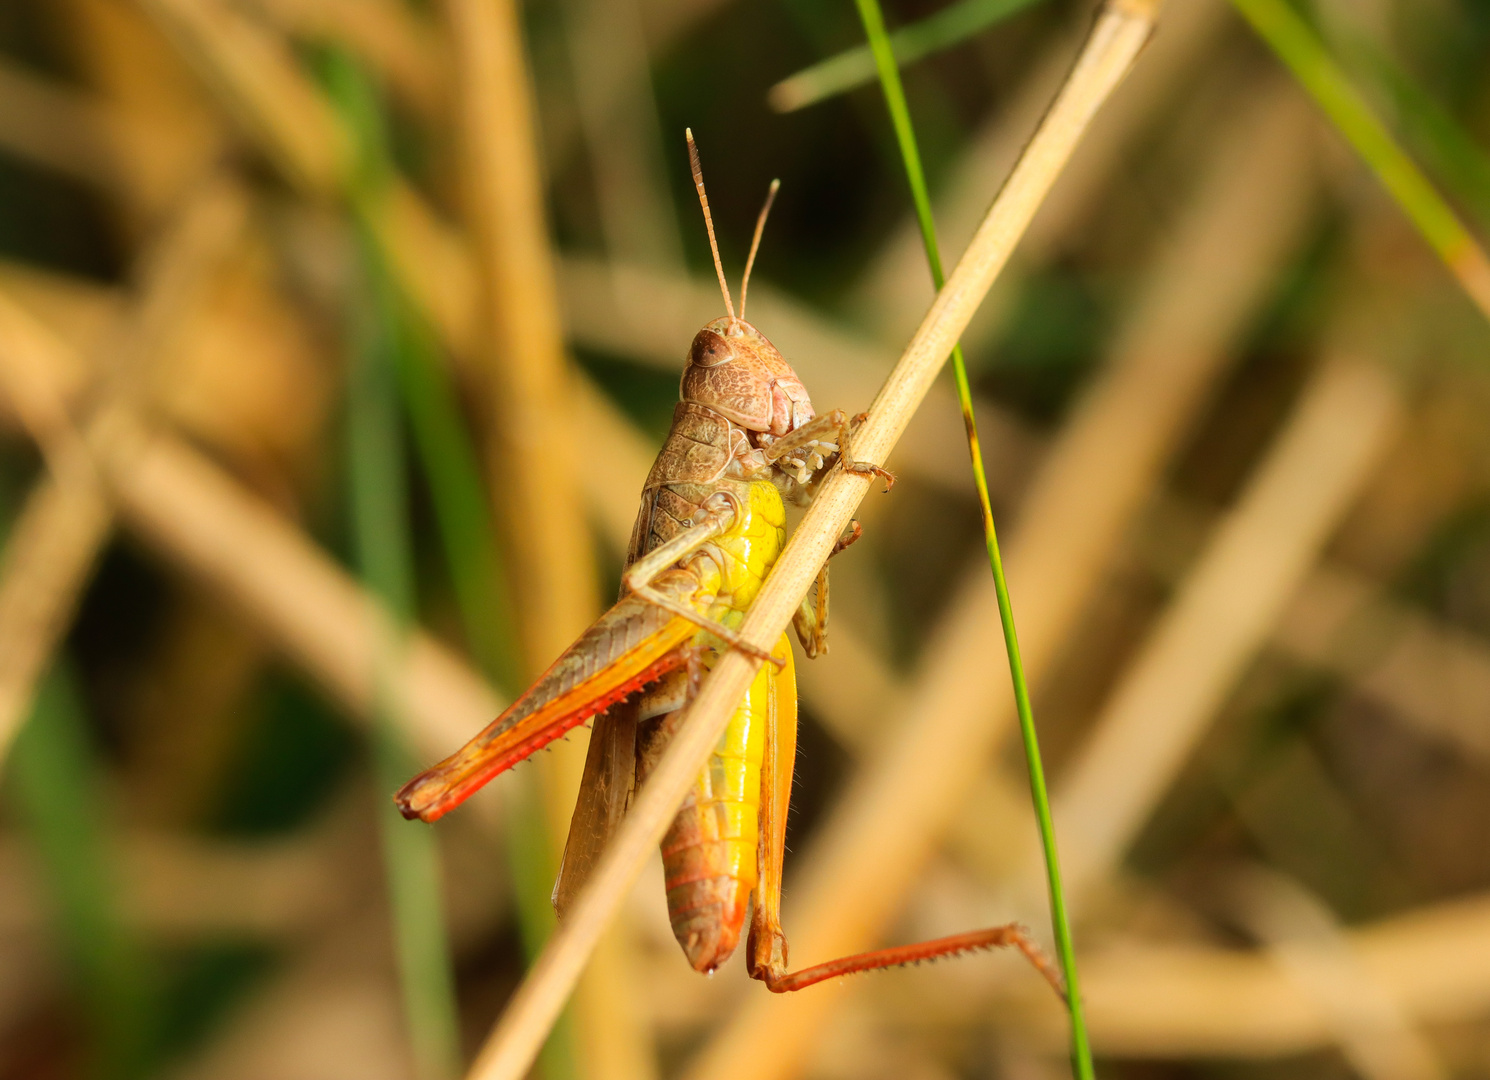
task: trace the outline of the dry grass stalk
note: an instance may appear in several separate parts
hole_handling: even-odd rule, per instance
[[[1307,578],[1279,622],[1272,642],[1296,659],[1350,680],[1354,691],[1382,704],[1432,737],[1451,743],[1480,760],[1490,760],[1490,732],[1484,722],[1484,703],[1490,699],[1490,649],[1482,639],[1395,601],[1360,576],[1340,567],[1320,566]]]
[[[595,615],[598,594],[587,524],[579,496],[577,444],[570,419],[570,387],[542,191],[527,72],[517,9],[509,0],[447,0],[459,76],[466,208],[481,285],[480,310],[483,373],[492,389],[489,468],[507,544],[510,575],[520,621],[525,670],[532,676],[542,671]]]
[[[44,476],[31,492],[10,535],[0,567],[0,760],[4,760],[14,736],[30,713],[37,684],[69,624],[80,593],[110,529],[111,518],[104,495],[87,472],[64,482],[51,475]]]
[[[569,0],[564,6],[563,19],[577,106],[608,254],[612,259],[632,261],[675,271],[683,269],[683,251],[677,220],[663,167],[665,160],[637,0]]]
[[[86,81],[113,107],[157,128],[159,134],[188,143],[199,143],[220,151],[226,141],[221,119],[199,93],[199,80],[140,4],[117,5],[110,0],[57,0],[56,7],[69,33],[67,45]],[[189,173],[201,172],[201,160]]]
[[[79,437],[72,427],[64,392],[31,374],[27,361],[9,354],[3,364],[9,391],[28,429],[48,454],[48,472],[27,500],[0,567],[0,657],[0,761],[30,710],[35,689],[68,625],[90,572],[110,532],[110,513],[90,455],[108,441],[114,414],[134,380],[148,379],[148,361],[167,347],[171,335],[198,296],[202,280],[243,228],[245,209],[240,191],[218,181],[204,186],[143,262],[140,299],[113,345],[112,364],[86,433]],[[9,300],[0,296],[0,350],[10,354],[38,347],[54,357],[66,351]],[[16,379],[34,385],[18,390]]]
[[[1247,867],[1233,873],[1227,882],[1239,919],[1260,938],[1282,969],[1320,1005],[1348,1062],[1365,1080],[1444,1080],[1449,1074],[1430,1044],[1385,988],[1376,983],[1354,952],[1330,910],[1291,879],[1261,867]]]
[[[1204,180],[1113,346],[1101,375],[1062,429],[1026,499],[1008,557],[1015,589],[1023,590],[1021,636],[1028,670],[1036,684],[1093,596],[1129,526],[1158,479],[1159,471],[1233,355],[1231,346],[1297,239],[1312,192],[1311,119],[1289,86],[1276,81],[1257,97],[1231,140],[1216,146]],[[986,851],[995,858],[985,869],[999,873],[1010,866],[1008,844],[995,851],[988,843],[989,822],[1010,822],[997,808],[1014,805],[996,792],[997,778],[982,781],[967,813],[958,815],[954,825],[958,848],[968,854]],[[993,605],[990,586],[962,591],[966,604]],[[981,566],[972,566],[965,576],[969,586],[982,581]]]
[[[525,76],[514,12],[504,24],[497,7],[460,0],[451,6],[461,50],[480,50],[461,65],[462,78],[475,79],[462,91],[471,160],[471,200],[485,300],[478,302],[467,257],[457,241],[407,185],[392,184],[374,230],[387,245],[390,261],[451,348],[471,350],[477,309],[495,354],[489,373],[510,383],[498,397],[496,424],[506,448],[493,465],[501,477],[508,520],[520,524],[509,536],[531,668],[539,668],[565,646],[591,615],[595,597],[586,526],[577,502],[564,412],[568,398],[557,307],[551,280]],[[273,39],[216,2],[184,6],[177,0],[151,0],[151,10],[174,34],[289,175],[313,194],[338,190],[343,181],[348,136],[326,102]],[[531,455],[522,449],[542,446],[549,452]]]
[[[1483,639],[1392,596],[1377,583],[1342,563],[1326,560],[1314,567],[1297,589],[1272,629],[1269,645],[1297,663],[1322,670],[1348,681],[1352,692],[1381,705],[1434,740],[1452,744],[1473,757],[1490,759],[1490,733],[1482,722],[1482,703],[1490,698],[1490,647]],[[1201,546],[1200,539],[1213,525],[1205,511],[1168,496],[1155,505],[1143,554],[1159,576],[1176,582]]]
[[[342,41],[360,55],[385,78],[391,90],[433,122],[439,120],[441,111],[448,108],[451,95],[448,49],[436,27],[403,4],[390,0],[254,0],[255,5],[290,34],[305,38]]]
[[[455,233],[406,182],[396,181],[388,185],[372,215],[370,225],[404,293],[418,306],[455,359],[469,362],[475,351],[479,333],[477,313],[480,288],[476,268],[463,237]]]
[[[854,441],[854,455],[867,462],[884,460],[947,358],[953,346],[1094,115],[1131,66],[1151,30],[1157,4],[1115,3],[1105,9],[1067,82],[971,244],[873,404]],[[754,672],[755,663],[741,653],[729,653],[706,678],[684,724],[633,805],[624,824],[560,928],[509,1005],[469,1073],[480,1080],[517,1080],[526,1072],[600,936],[702,766]],[[829,476],[746,617],[740,633],[754,644],[776,640],[870,484],[869,478],[839,470]]]
[[[304,75],[280,40],[216,0],[188,3],[177,0],[145,0],[145,6],[212,86],[230,113],[239,116],[246,131],[309,199],[342,193],[351,178],[349,168],[352,137],[320,90]],[[371,225],[402,288],[428,318],[444,343],[458,359],[471,357],[476,339],[478,296],[476,270],[463,242],[405,181],[394,177],[379,194]]]
[[[159,207],[176,191],[176,179],[205,147],[194,146],[187,133],[163,134],[157,127],[92,97],[30,73],[9,62],[0,62],[0,143],[17,155],[112,194],[122,187],[128,202]]]
[[[1062,642],[1166,458],[1185,434],[1233,354],[1231,347],[1296,241],[1312,191],[1309,146],[1313,121],[1286,85],[1276,84],[1252,99],[1250,112],[1234,126],[1232,138],[1216,146],[1202,187],[1174,231],[1130,317],[1119,331],[1103,370],[1073,410],[1023,508],[1023,522],[1040,522],[1050,533],[1018,546],[1024,555],[1010,574],[1016,588],[1037,586],[1045,596],[1037,606],[1042,625],[1028,631],[1027,663],[1036,670]],[[1063,533],[1072,537],[1054,551],[1048,541]]]
[[[350,178],[345,169],[350,136],[321,93],[301,73],[279,41],[212,0],[199,11],[185,12],[176,0],[165,0],[150,7],[252,132],[287,173],[310,196],[339,193]],[[374,209],[372,226],[393,269],[453,352],[469,356],[476,334],[477,290],[472,265],[459,242],[407,185],[395,179],[382,193],[383,203]],[[324,648],[310,622],[296,622],[296,605],[288,603],[259,612],[275,618],[270,633],[283,643],[288,632],[319,673],[360,714],[367,704],[363,679],[376,660],[361,654],[362,639],[356,649]],[[443,745],[438,745],[426,729],[415,736],[415,744],[425,756],[438,757],[463,739],[462,732],[479,725],[480,715],[469,708],[474,699],[493,701],[488,687],[469,673],[447,671],[422,688],[415,680],[389,688],[415,718],[433,718],[425,691],[465,680],[468,685],[454,694],[461,703],[442,711],[438,725],[457,719]],[[569,546],[581,548],[584,557],[569,563],[569,576],[556,586],[550,597],[567,615],[549,622],[543,632],[552,637],[562,630],[564,644],[585,618],[569,609],[594,602],[594,591],[578,581],[591,571],[582,515],[573,514],[579,525],[556,539],[543,532],[547,544],[538,555],[545,560]],[[515,476],[532,491],[536,472],[562,504],[561,470],[550,458],[539,459],[534,468],[515,470]],[[145,517],[146,527],[163,526],[162,539],[186,542],[165,517]],[[428,639],[416,638],[407,663],[420,670],[429,651]],[[517,520],[554,522],[564,517],[552,506]],[[308,551],[292,552],[282,545],[280,556],[301,555],[302,568],[309,571]],[[185,493],[157,487],[150,493],[168,499]],[[208,558],[210,570],[228,573],[232,568]],[[173,463],[184,468],[169,479],[180,480],[190,464],[177,458]],[[531,235],[514,250],[527,251],[536,242]],[[541,331],[523,347],[547,341]],[[364,613],[381,619],[381,609],[373,605]],[[351,614],[351,606],[342,603],[338,616]],[[199,471],[193,479],[205,483],[208,478]],[[513,328],[537,325],[524,319]],[[557,815],[559,802],[556,798],[549,809]],[[513,368],[504,356],[503,373]],[[517,539],[533,546],[532,536]],[[538,626],[538,613],[527,623]],[[546,256],[540,232],[537,243]],[[578,774],[578,760],[569,771]],[[269,586],[263,578],[253,584]],[[351,661],[361,670],[347,669]]]
[[[599,590],[590,531],[581,492],[581,439],[573,418],[574,378],[567,361],[543,195],[542,175],[518,5],[508,0],[446,0],[458,77],[465,211],[478,279],[476,360],[490,394],[486,432],[488,474],[506,547],[507,577],[515,603],[524,674],[535,679],[598,613]],[[632,1000],[627,943],[619,930],[602,943],[576,1003],[577,1046],[585,1048],[591,1077],[642,1080],[656,1071],[644,1031],[608,1003]],[[580,742],[572,742],[542,760],[548,830],[555,855],[561,851],[584,763]]]
[[[1083,144],[1034,220],[1020,250],[1019,257],[980,311],[968,336],[982,339],[1009,305],[1022,267],[1050,260],[1058,244],[1085,221],[1123,161],[1123,154],[1142,133],[1162,102],[1179,92],[1228,22],[1225,0],[1173,0],[1165,5],[1143,63],[1114,97],[1103,123]],[[934,207],[943,249],[949,256],[963,248],[985,210],[987,177],[1007,173],[1063,76],[1078,42],[1073,38],[1062,38],[1033,64],[1032,73],[1022,80],[1010,101],[969,138]],[[932,293],[920,232],[913,216],[909,214],[882,248],[856,288],[856,307],[887,340],[898,340],[915,325]]]
[[[1171,1058],[1195,1056],[1265,1058],[1302,1053],[1331,1045],[1337,1034],[1324,1008],[1265,952],[1228,949],[1205,945],[1139,945],[1130,941],[1090,954],[1082,966],[1094,1043],[1103,1054],[1122,1057]],[[1490,897],[1480,894],[1461,900],[1419,907],[1406,914],[1349,929],[1344,936],[1354,960],[1404,1015],[1425,1023],[1448,1023],[1479,1018],[1490,1005]],[[1052,1044],[1062,1037],[1042,1011],[1027,1014]]]
[[[1273,623],[1312,564],[1396,431],[1403,410],[1398,392],[1384,373],[1369,363],[1333,359],[1315,377],[1233,511],[1222,521],[1203,555],[1114,690],[1081,752],[1059,785],[1054,808],[1066,851],[1065,866],[1073,895],[1110,872],[1244,668],[1265,641]]]
[[[387,618],[380,605],[282,514],[180,439],[144,428],[135,417],[119,417],[107,456],[97,467],[124,523],[235,603],[292,659],[356,716],[369,716],[376,695],[377,626]],[[501,709],[499,697],[467,665],[423,633],[411,637],[401,671],[391,675],[410,707],[410,739],[421,753],[434,758]],[[79,365],[60,342],[0,295],[0,370],[59,404],[62,387],[56,376]]]
[[[660,1075],[644,1003],[646,982],[640,965],[641,954],[632,935],[617,925],[600,940],[575,991],[575,1014],[579,1024],[576,1052],[581,1061],[580,1075],[587,1080],[655,1080]]]
[[[67,346],[68,352],[57,357],[62,363],[75,362],[75,366],[57,373],[55,377],[60,391],[70,403],[94,377],[94,370],[85,364],[85,358],[103,356],[105,342],[114,336],[127,305],[121,291],[76,277],[39,269],[24,263],[0,260],[0,288],[19,305],[33,315]]]
[[[1309,187],[1309,116],[1293,98],[1277,92],[1259,97],[1206,167],[1207,176],[1098,374],[1041,463],[1004,551],[1026,670],[1036,689],[1078,621],[1131,521],[1231,355],[1230,345],[1293,242]],[[972,835],[959,848],[974,855],[989,848],[986,830],[1012,828],[1028,818],[1008,816],[1020,801],[1007,795],[1007,782],[982,766],[1015,719],[1012,697],[1004,667],[987,661],[1002,650],[992,584],[981,559],[964,574],[929,645],[901,721],[860,775],[803,861],[791,908],[797,947],[813,958],[868,949],[913,885],[937,837],[959,820]],[[764,998],[751,1002],[706,1048],[691,1074],[700,1079],[742,1075],[746,1058],[770,1076],[790,1073],[839,996],[819,988],[812,996],[785,1004]],[[759,1047],[769,1041],[772,1058],[763,1066]],[[982,790],[979,802],[969,807],[964,796]]]
[[[61,0],[50,7],[67,23],[70,58],[94,93],[83,94],[77,86],[29,76],[40,94],[31,96],[25,115],[59,145],[67,145],[74,162],[86,163],[92,175],[84,182],[105,189],[130,236],[148,242],[151,232],[170,216],[185,193],[219,159],[228,141],[222,126],[195,94],[194,77],[180,65],[170,46],[137,7],[100,0]]]
[[[1152,135],[1153,127],[1178,98],[1196,93],[1198,83],[1204,82],[1206,65],[1222,51],[1228,30],[1236,24],[1225,0],[1181,0],[1166,4],[1144,61],[1112,101],[1111,119],[1083,143],[1071,165],[1032,224],[1023,251],[1034,261],[1047,262],[1094,225],[1093,217],[1101,211],[1103,194],[1125,179],[1141,141]],[[1259,88],[1249,88],[1237,94],[1257,93]]]
[[[171,36],[206,81],[217,88],[237,120],[251,132],[293,181],[324,197],[339,191],[352,166],[352,145],[324,98],[304,81],[284,46],[220,0],[141,0],[143,6]]]
[[[136,532],[233,601],[295,662],[356,716],[368,716],[376,701],[379,625],[388,619],[381,607],[292,523],[201,455],[170,435],[138,431],[133,446],[103,464],[122,519]],[[383,673],[408,707],[408,737],[421,754],[434,758],[500,710],[500,698],[464,662],[422,632],[410,636],[400,671]]]

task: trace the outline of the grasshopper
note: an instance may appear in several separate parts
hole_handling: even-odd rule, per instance
[[[785,633],[770,651],[741,640],[737,629],[785,542],[785,499],[805,506],[826,470],[836,467],[883,477],[888,491],[894,477],[878,465],[854,461],[849,448],[855,422],[838,409],[818,416],[800,379],[772,343],[744,318],[750,274],[779,181],[773,182],[756,224],[736,314],[722,265],[696,146],[687,132],[690,161],[727,314],[703,326],[689,347],[670,433],[646,480],[623,574],[621,597],[515,702],[457,753],[415,777],[394,796],[404,816],[434,822],[500,773],[586,720],[594,720],[581,787],[553,897],[561,918],[668,743],[700,679],[724,649],[738,649],[761,660],[757,675],[661,844],[669,912],[675,936],[695,970],[711,973],[733,953],[749,916],[748,973],[777,992],[797,990],[834,976],[998,946],[1018,947],[1058,988],[1060,976],[1019,927],[1012,925],[849,957],[791,973],[780,918],[783,854],[796,742],[797,708],[792,653]],[[809,659],[827,652],[828,570],[826,562],[793,619],[793,629]],[[857,522],[832,550],[835,555],[859,537]]]

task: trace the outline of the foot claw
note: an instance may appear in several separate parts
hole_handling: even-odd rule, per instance
[[[897,480],[894,474],[880,466],[870,463],[851,460],[847,460],[843,462],[845,470],[862,475],[876,476],[884,480],[885,484],[884,492],[889,493]]]
[[[849,524],[846,535],[841,536],[835,543],[829,557],[837,555],[861,538],[863,530],[857,519],[852,519]]]

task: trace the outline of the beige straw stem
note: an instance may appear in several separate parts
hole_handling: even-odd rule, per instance
[[[479,284],[477,352],[483,378],[490,391],[487,462],[508,554],[509,580],[517,606],[525,674],[535,678],[598,613],[598,591],[590,534],[579,491],[577,449],[571,421],[570,386],[546,216],[529,81],[517,8],[510,0],[447,0],[458,77],[465,204]]]
[[[106,455],[95,466],[124,523],[186,570],[202,578],[247,614],[281,649],[355,715],[368,715],[374,700],[379,622],[388,618],[384,608],[283,514],[181,438],[146,429],[127,413],[116,419]],[[503,703],[478,675],[430,636],[418,631],[411,635],[401,669],[393,674],[409,707],[409,738],[422,754],[435,758],[497,712]],[[29,314],[0,294],[0,374],[11,406],[16,408],[17,388],[32,398],[34,411],[65,420],[63,379],[81,363]]]
[[[1130,942],[1091,956],[1082,969],[1094,1045],[1106,1056],[1143,1058],[1230,1057],[1255,1060],[1309,1052],[1330,1045],[1338,1037],[1328,1009],[1265,951],[1180,942],[1143,946]],[[1473,1021],[1490,1005],[1490,894],[1480,892],[1348,928],[1341,937],[1364,973],[1403,1013],[1417,1021],[1445,1025]],[[1051,1011],[1042,1007],[1030,1020],[1044,1028]],[[1056,1043],[1064,1032],[1048,1029],[1040,1033]]]

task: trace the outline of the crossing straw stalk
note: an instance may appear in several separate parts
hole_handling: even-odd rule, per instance
[[[1111,0],[1101,11],[1072,71],[955,269],[876,398],[853,441],[853,455],[860,461],[883,463],[1094,116],[1130,68],[1153,27],[1158,0]],[[685,722],[633,804],[626,819],[556,933],[512,999],[469,1072],[470,1080],[520,1080],[526,1073],[600,937],[664,833],[761,662],[738,650],[724,655],[702,685]],[[836,469],[826,480],[752,606],[739,632],[743,639],[765,652],[779,638],[871,483],[863,475]]]

